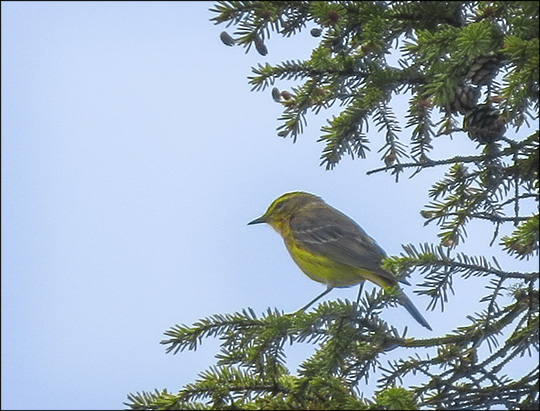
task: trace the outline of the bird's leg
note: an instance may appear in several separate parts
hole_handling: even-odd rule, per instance
[[[359,312],[359,304],[364,285],[364,281],[362,281],[361,283],[360,281],[358,295],[356,301],[354,305],[354,309],[358,314]]]
[[[330,292],[335,287],[329,286],[327,286],[327,289],[303,307],[296,312],[299,312],[304,311],[308,308],[318,300]]]
[[[359,304],[360,300],[364,285],[364,281],[361,281],[359,285],[359,289],[357,298],[356,303],[357,307]]]

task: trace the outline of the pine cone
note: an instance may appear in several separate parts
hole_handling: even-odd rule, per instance
[[[285,90],[281,92],[281,97],[286,100],[290,100],[292,99],[292,95],[287,91]]]
[[[265,56],[268,52],[268,50],[266,46],[262,40],[259,36],[257,36],[254,38],[254,42],[256,50],[263,56]]]
[[[281,102],[281,95],[279,89],[276,87],[275,86],[272,90],[272,96],[275,102]]]
[[[450,103],[449,108],[450,112],[458,112],[462,114],[466,114],[473,110],[476,106],[476,103],[479,96],[479,92],[478,88],[467,85],[460,85],[456,88],[453,99]]]
[[[343,43],[343,39],[338,37],[331,41],[331,51],[335,53],[345,50],[346,47],[345,46]]]
[[[226,31],[222,31],[220,35],[220,38],[223,43],[228,46],[234,46],[235,44],[235,39],[230,36]]]
[[[489,83],[497,73],[499,64],[499,58],[495,55],[489,55],[485,56],[480,56],[475,59],[471,65],[468,72],[467,76],[473,84],[478,85],[484,85]]]
[[[312,28],[310,32],[313,37],[320,37],[322,33],[322,30],[319,28]]]
[[[489,105],[481,104],[464,118],[464,127],[468,132],[470,138],[483,144],[491,143],[503,135],[505,130],[505,126],[498,110]]]

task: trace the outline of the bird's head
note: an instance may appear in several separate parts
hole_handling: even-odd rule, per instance
[[[265,213],[260,217],[248,223],[248,225],[263,223],[267,223],[280,232],[282,232],[283,224],[286,224],[290,218],[300,211],[315,204],[325,203],[320,197],[304,192],[292,192],[284,194],[275,200],[274,200]]]

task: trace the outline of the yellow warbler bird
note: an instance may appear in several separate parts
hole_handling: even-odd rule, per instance
[[[354,221],[339,211],[325,203],[320,197],[303,192],[293,192],[285,194],[274,200],[264,215],[247,224],[267,223],[281,235],[293,260],[308,277],[327,286],[326,290],[305,306],[302,311],[336,287],[349,287],[368,280],[385,289],[396,288],[399,292],[397,299],[420,324],[430,330],[430,326],[411,301],[402,291],[393,275],[381,267],[381,262],[386,256],[384,250]]]

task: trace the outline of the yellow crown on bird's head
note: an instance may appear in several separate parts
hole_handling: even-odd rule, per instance
[[[282,221],[292,216],[296,212],[313,203],[322,204],[326,203],[320,197],[306,192],[295,191],[293,192],[286,193],[274,200],[262,216],[248,223],[248,225],[263,223],[267,223],[278,229]]]

